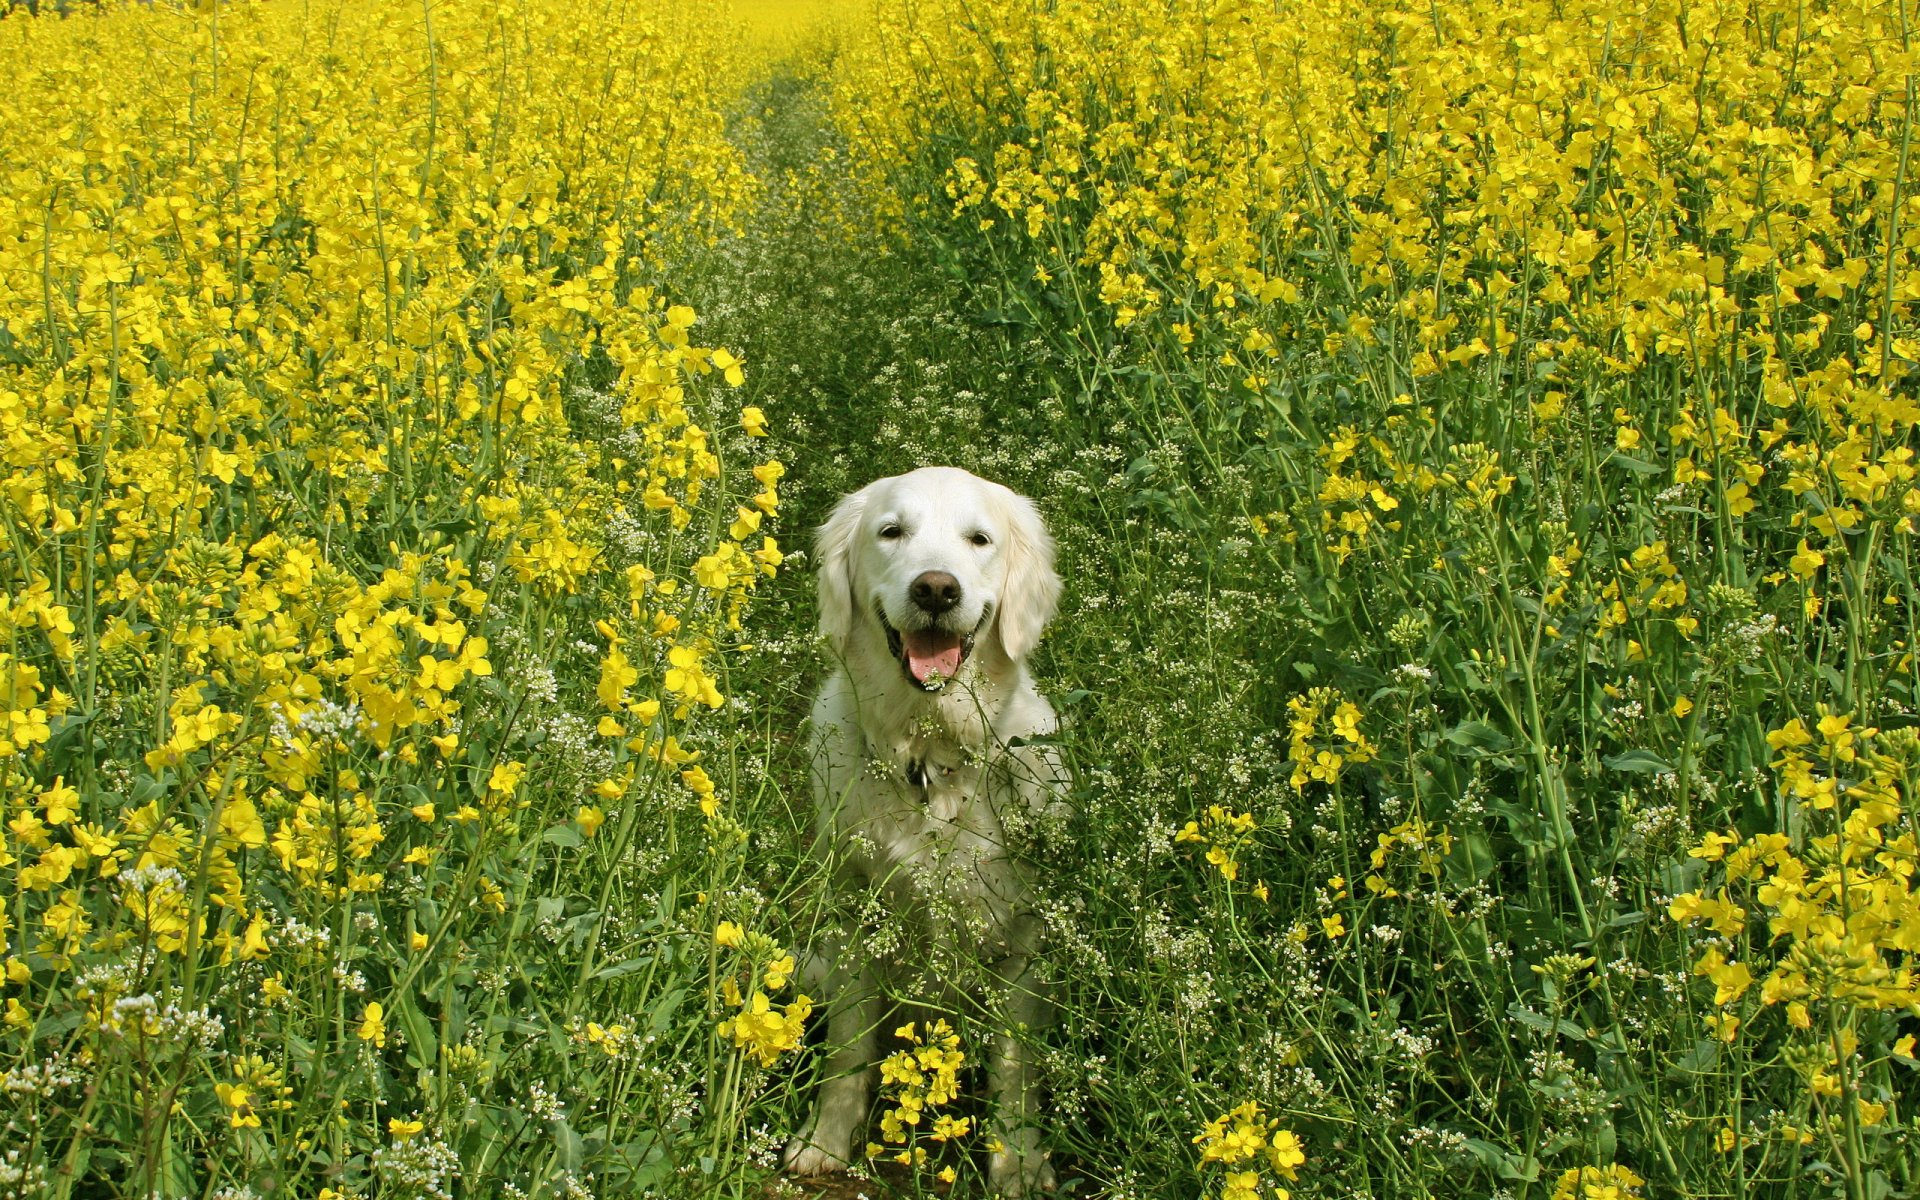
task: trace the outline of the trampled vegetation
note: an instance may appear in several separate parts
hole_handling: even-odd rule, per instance
[[[818,1072],[796,957],[824,920],[938,973],[882,904],[826,897],[799,847],[809,801],[800,720],[820,673],[806,573],[784,564],[840,491],[931,461],[965,466],[1035,496],[1062,544],[1063,610],[1036,660],[1074,768],[1072,826],[1033,852],[1057,1021],[1028,1035],[1049,1085],[1047,1136],[1064,1189],[1086,1196],[1901,1196],[1915,1191],[1920,1018],[1913,448],[1920,339],[1912,14],[1889,2],[1290,4],[940,1],[706,12],[457,2],[393,8],[272,2],[0,17],[0,512],[0,784],[3,788],[0,1196],[764,1195]],[[923,1011],[907,986],[863,1190],[982,1195],[979,1053],[994,1016]]]

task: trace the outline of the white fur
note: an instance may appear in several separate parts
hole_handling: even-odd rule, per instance
[[[843,890],[877,885],[933,951],[956,951],[985,965],[992,994],[983,1008],[998,1025],[989,1065],[1000,1149],[991,1157],[990,1182],[1001,1195],[1016,1196],[1053,1186],[1052,1174],[1038,1145],[1036,1087],[1018,1035],[1042,1024],[1049,1008],[1029,969],[1039,933],[1024,871],[1005,847],[1007,832],[1061,801],[1062,770],[1051,748],[1024,741],[1056,730],[1055,711],[1034,687],[1024,664],[1056,606],[1061,585],[1053,567],[1053,543],[1031,502],[1006,488],[953,468],[927,468],[874,483],[841,499],[818,536],[820,626],[840,664],[817,697],[811,716],[816,820],[814,848]],[[809,1175],[840,1169],[860,1152],[868,1119],[889,975],[859,952],[860,938],[846,933],[814,949],[812,975],[828,1013],[830,1060],[816,1109],[785,1155],[788,1171]],[[935,624],[972,636],[972,648],[953,679],[932,690],[914,680],[891,649],[882,619],[898,631]],[[951,574],[961,594],[949,613],[936,617],[914,606],[908,589],[928,571]]]

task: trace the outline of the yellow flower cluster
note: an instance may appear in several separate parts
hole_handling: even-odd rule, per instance
[[[869,1158],[887,1154],[887,1146],[902,1147],[890,1156],[903,1165],[923,1166],[928,1156],[917,1135],[923,1122],[932,1117],[924,1137],[937,1144],[966,1136],[972,1129],[971,1119],[931,1111],[952,1103],[959,1093],[958,1071],[966,1064],[959,1037],[943,1018],[928,1025],[923,1034],[915,1022],[898,1027],[893,1035],[909,1044],[890,1055],[881,1064],[882,1095],[889,1101],[880,1118],[883,1144],[869,1143],[865,1149]],[[954,1181],[951,1167],[940,1173],[944,1182]]]
[[[1293,768],[1289,783],[1298,790],[1312,782],[1335,783],[1345,766],[1370,762],[1379,752],[1361,731],[1362,711],[1335,688],[1317,687],[1288,701],[1290,754]]]
[[[581,1021],[569,1028],[569,1040],[576,1044],[594,1048],[609,1058],[621,1058],[631,1052],[639,1042],[631,1028],[620,1021],[604,1024],[594,1021]]]
[[[1364,447],[1371,456],[1378,456],[1396,481],[1405,477],[1389,444],[1377,436],[1365,437],[1354,427],[1337,428],[1320,452],[1325,474],[1316,496],[1321,506],[1320,525],[1328,550],[1337,562],[1344,562],[1355,550],[1365,548],[1376,532],[1399,532],[1403,522],[1390,516],[1401,504],[1388,489],[1388,480],[1377,478],[1360,468],[1355,454]],[[1283,514],[1273,514],[1277,521]]]
[[[1714,884],[1675,896],[1667,909],[1672,920],[1717,934],[1693,964],[1692,973],[1713,986],[1708,1033],[1730,1043],[1759,1011],[1782,1011],[1788,1062],[1798,1069],[1816,1106],[1824,1111],[1830,1130],[1845,1121],[1874,1126],[1887,1114],[1885,1106],[1860,1094],[1863,1017],[1873,1012],[1910,1013],[1919,1007],[1920,895],[1913,888],[1914,864],[1920,857],[1909,790],[1920,739],[1855,726],[1850,715],[1822,711],[1811,729],[1798,717],[1769,734],[1780,793],[1800,805],[1808,833],[1802,840],[1779,833],[1709,833],[1689,854],[1715,868]],[[1765,948],[1748,943],[1757,916],[1765,918]],[[1742,1002],[1758,982],[1759,1009]],[[1910,1035],[1894,1050],[1911,1053]]]
[[[1629,1168],[1616,1164],[1610,1164],[1604,1167],[1586,1166],[1566,1170],[1556,1181],[1549,1200],[1637,1200],[1645,1183],[1644,1179]]]
[[[1239,878],[1239,854],[1251,843],[1257,824],[1250,813],[1235,813],[1222,805],[1210,805],[1203,820],[1189,820],[1176,835],[1175,842],[1204,844],[1208,846],[1206,861],[1218,870],[1222,877],[1231,882]]]
[[[286,1084],[283,1069],[256,1054],[237,1056],[231,1065],[233,1074],[240,1082],[231,1084],[222,1082],[215,1085],[216,1097],[226,1109],[229,1125],[233,1128],[260,1128],[262,1109],[284,1112],[292,1109],[294,1089]]]
[[[1397,864],[1407,864],[1416,880],[1422,877],[1439,880],[1444,857],[1451,854],[1455,838],[1445,828],[1436,831],[1422,818],[1415,816],[1396,825],[1387,832],[1376,836],[1376,846],[1369,856],[1371,871],[1362,882],[1367,891],[1384,898],[1398,897],[1402,894],[1389,880]]]
[[[1257,1200],[1264,1195],[1287,1200],[1291,1193],[1286,1187],[1263,1178],[1263,1168],[1288,1181],[1297,1180],[1297,1169],[1307,1158],[1296,1134],[1280,1127],[1279,1119],[1265,1117],[1260,1103],[1250,1100],[1213,1120],[1192,1142],[1199,1147],[1202,1168],[1216,1163],[1225,1169],[1221,1182],[1220,1200]]]
[[[795,960],[767,935],[746,931],[735,922],[721,921],[713,934],[716,948],[736,950],[741,964],[721,979],[721,999],[735,1011],[718,1023],[717,1033],[767,1068],[773,1065],[782,1054],[798,1050],[802,1044],[805,1022],[813,1009],[811,998],[801,994],[783,1006],[776,1006],[767,993],[785,989],[795,969]]]

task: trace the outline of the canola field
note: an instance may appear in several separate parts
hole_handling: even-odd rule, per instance
[[[710,10],[550,0],[265,0],[0,14],[0,942],[0,1197],[983,1196],[991,1122],[978,1062],[998,1032],[1025,1038],[1046,1084],[1043,1136],[1064,1194],[1091,1197],[1895,1198],[1920,1192],[1920,698],[1915,695],[1920,159],[1913,154],[1917,15],[1893,0],[1458,0],[1318,6],[1271,0],[749,0]],[[797,962],[826,926],[937,974],[883,898],[831,894],[807,854],[806,702],[823,674],[803,551],[834,498],[879,476],[941,461],[1033,495],[1061,544],[1062,610],[1033,665],[1064,716],[1074,818],[1029,844],[1055,1019],[1041,1030],[917,1007],[910,974],[857,1178],[825,1187],[778,1177],[821,1071],[821,1029]]]

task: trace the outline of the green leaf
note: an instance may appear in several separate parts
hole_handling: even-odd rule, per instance
[[[656,1004],[649,1017],[649,1031],[656,1034],[662,1034],[669,1028],[675,1015],[687,995],[686,988],[676,988],[667,992]]]
[[[1605,461],[1605,465],[1617,465],[1637,474],[1645,476],[1662,474],[1663,469],[1659,465],[1615,451]]]
[[[437,1040],[431,1020],[419,1010],[412,993],[399,993],[393,997],[393,1004],[398,1023],[407,1038],[406,1062],[417,1069],[430,1069],[437,1061]]]
[[[603,966],[595,972],[594,979],[611,979],[638,972],[656,961],[650,958],[632,958]]]
[[[1528,1027],[1540,1032],[1554,1032],[1554,1022],[1552,1018],[1537,1012],[1517,1002],[1509,1004],[1507,1008],[1508,1015]]]
[[[1475,829],[1456,836],[1452,853],[1442,859],[1449,882],[1458,887],[1470,886],[1490,876],[1498,864],[1490,840],[1484,831]]]
[[[1706,1073],[1718,1062],[1722,1053],[1722,1043],[1712,1038],[1697,1039],[1691,1050],[1676,1061],[1669,1073],[1670,1077],[1677,1078],[1686,1074]]]
[[[1582,1042],[1589,1041],[1587,1030],[1564,1018],[1557,1019],[1538,1012],[1518,1002],[1508,1004],[1507,1013],[1522,1024],[1541,1032],[1560,1035]]]
[[[1471,756],[1482,756],[1502,753],[1512,748],[1513,740],[1486,721],[1470,720],[1456,725],[1444,735],[1448,742],[1463,749],[1473,752]]]
[[[1651,751],[1636,748],[1625,751],[1620,754],[1603,759],[1604,765],[1613,770],[1627,772],[1656,774],[1661,773],[1674,773],[1674,767]]]
[[[563,1116],[552,1125],[558,1164],[562,1169],[571,1172],[580,1170],[584,1162],[584,1145],[582,1139]]]
[[[1539,1162],[1531,1155],[1514,1155],[1497,1145],[1479,1138],[1466,1138],[1462,1144],[1466,1150],[1481,1161],[1483,1165],[1497,1172],[1502,1178],[1519,1181],[1529,1181],[1538,1178],[1540,1170]]]

